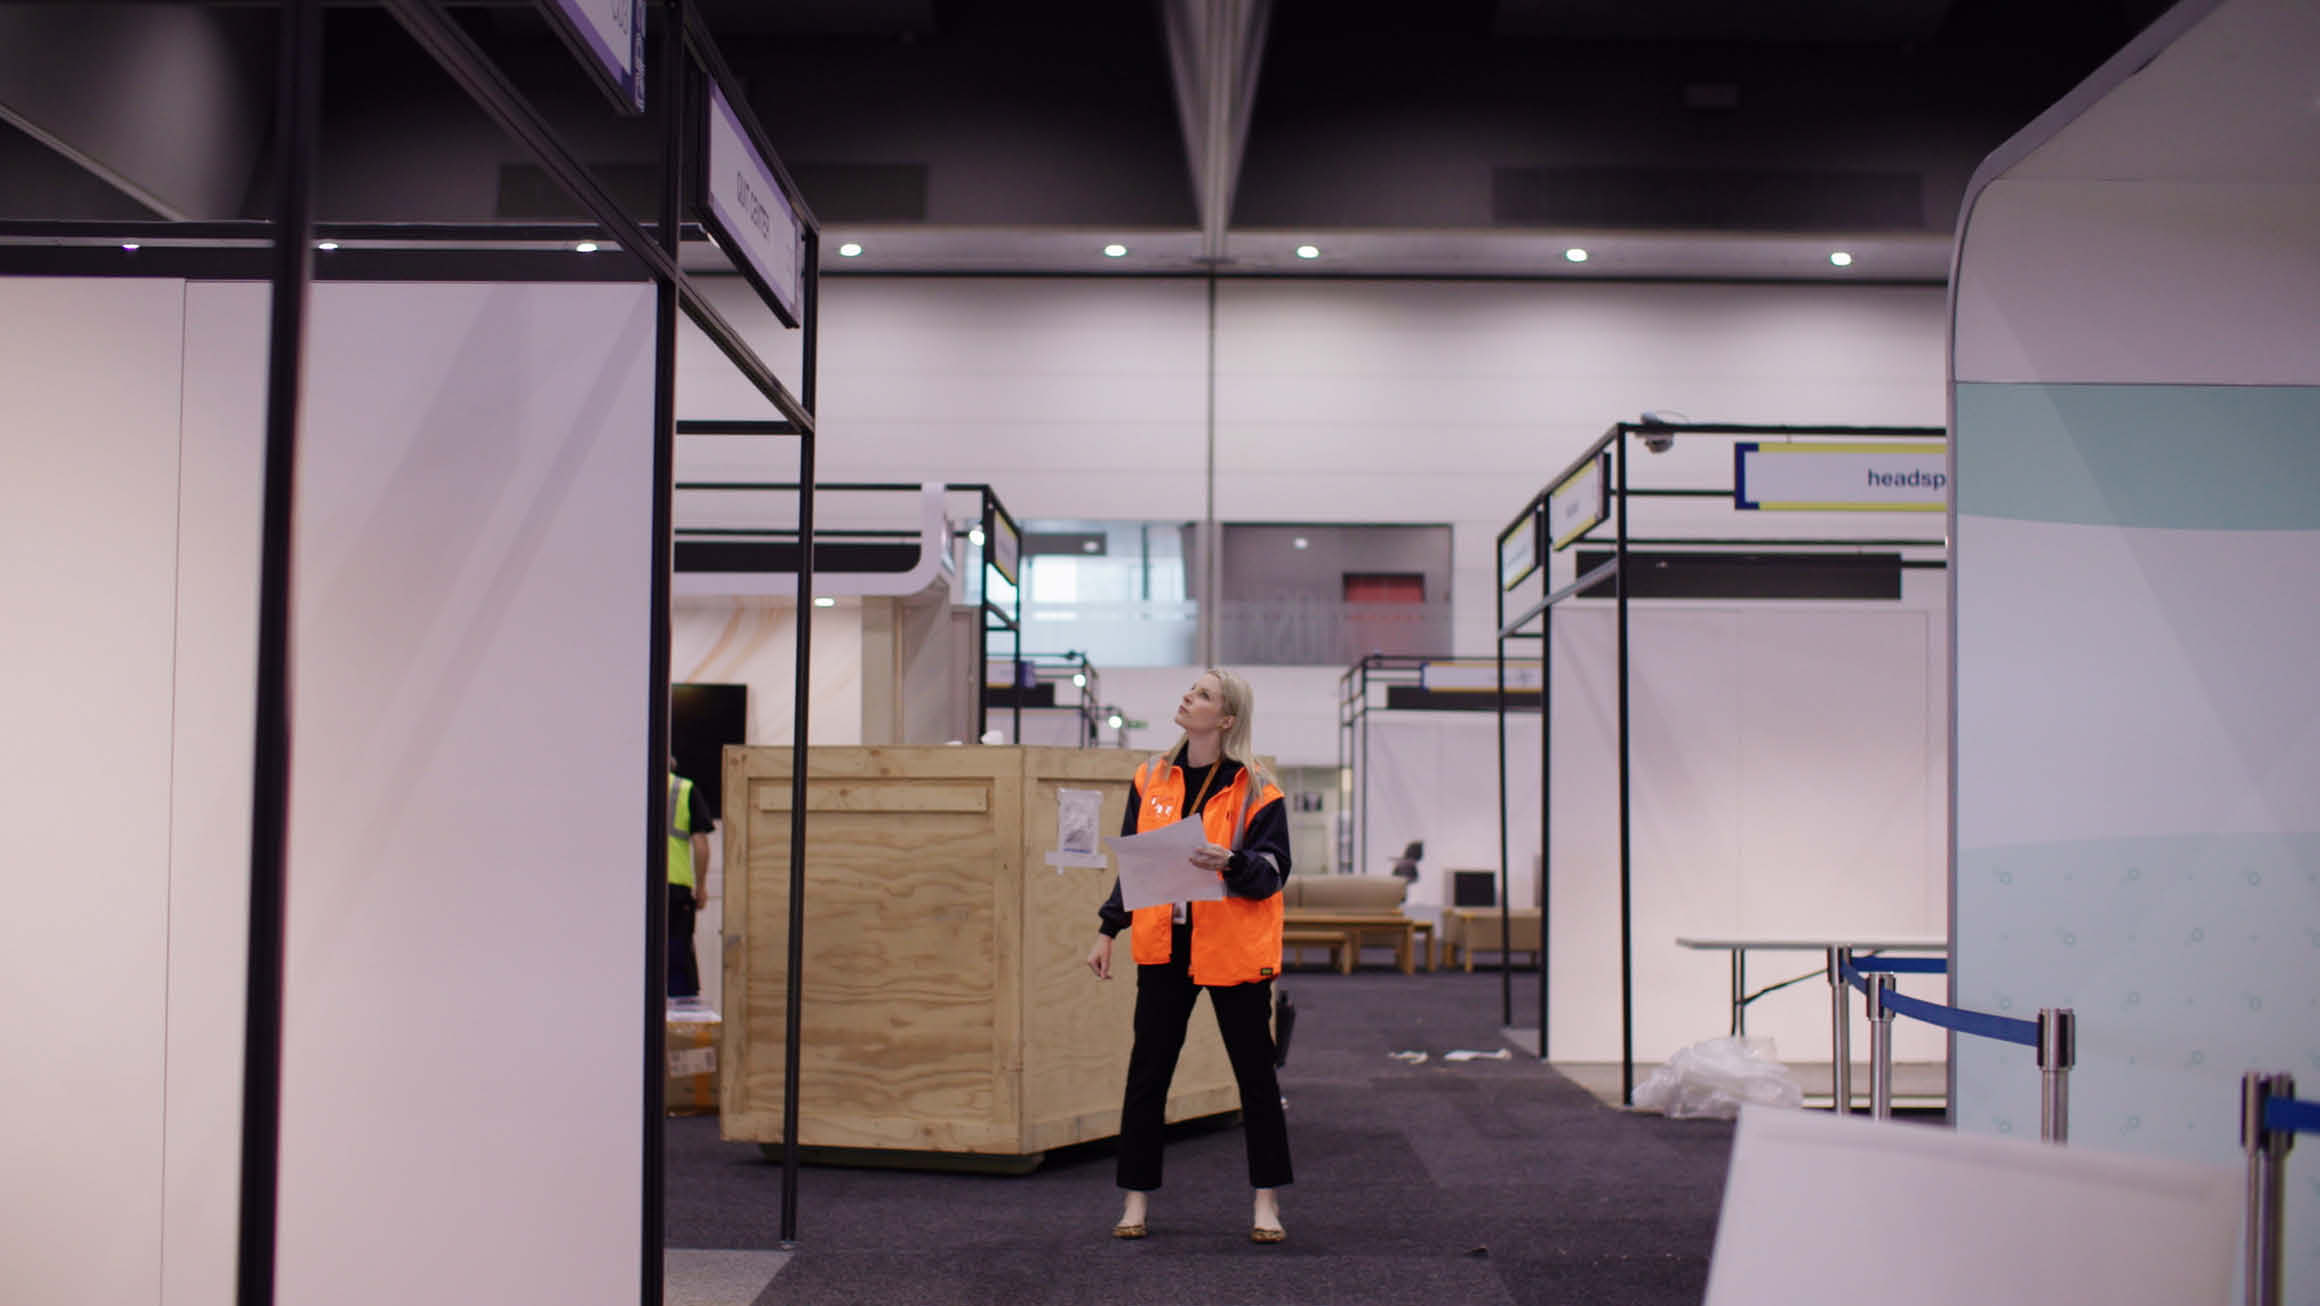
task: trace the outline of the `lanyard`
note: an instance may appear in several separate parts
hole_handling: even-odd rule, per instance
[[[1211,765],[1198,793],[1185,809],[1188,816],[1197,815],[1200,807],[1221,768],[1222,755]]]

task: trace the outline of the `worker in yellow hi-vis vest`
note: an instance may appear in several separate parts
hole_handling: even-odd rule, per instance
[[[709,867],[709,834],[715,823],[714,813],[698,785],[676,773],[672,756],[668,776],[667,813],[668,950],[668,996],[673,999],[698,997],[701,988],[693,941],[696,914],[706,900],[704,883]]]

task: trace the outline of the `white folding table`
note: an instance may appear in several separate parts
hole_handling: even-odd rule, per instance
[[[1786,981],[1755,994],[1747,993],[1744,958],[1749,950],[1820,952],[1825,956],[1825,971],[1831,987],[1832,1033],[1832,1109],[1842,1114],[1850,1111],[1850,1048],[1849,1003],[1842,973],[1844,964],[1854,955],[1879,952],[1948,953],[1948,941],[1921,937],[1874,936],[1818,937],[1777,936],[1738,938],[1677,937],[1677,945],[1694,950],[1728,950],[1731,954],[1731,1032],[1736,1035],[1745,1035],[1745,1007],[1756,999],[1796,980]]]

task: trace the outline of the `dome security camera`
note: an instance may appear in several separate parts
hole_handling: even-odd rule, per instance
[[[1642,436],[1645,449],[1654,454],[1664,454],[1673,448],[1674,436],[1673,431],[1643,431]],[[1648,426],[1671,426],[1687,420],[1682,415],[1653,410],[1647,410],[1641,414],[1641,422]]]

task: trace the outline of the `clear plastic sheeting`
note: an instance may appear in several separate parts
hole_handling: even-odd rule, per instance
[[[1660,1112],[1671,1118],[1734,1118],[1743,1104],[1796,1109],[1802,1105],[1803,1088],[1776,1056],[1772,1039],[1728,1037],[1707,1039],[1678,1051],[1634,1090],[1634,1106],[1639,1109]]]

